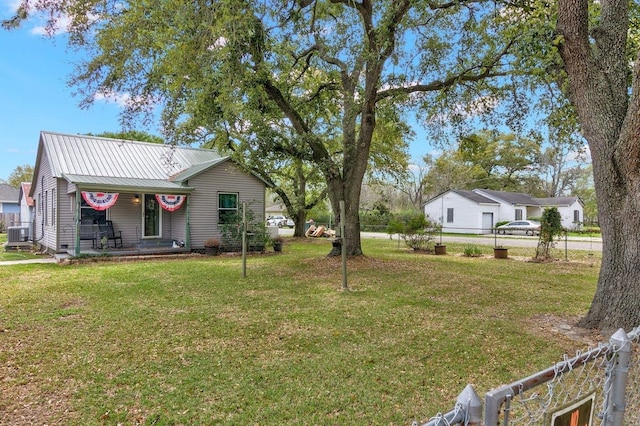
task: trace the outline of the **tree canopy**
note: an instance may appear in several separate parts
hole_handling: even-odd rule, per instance
[[[33,173],[34,171],[33,166],[27,164],[20,166],[18,166],[12,171],[7,180],[7,183],[13,187],[20,188],[21,183],[26,182],[31,182],[33,177]]]
[[[398,129],[410,110],[420,109],[424,115],[454,123],[490,110],[500,103],[503,111],[515,90],[524,86],[519,75],[510,73],[515,46],[522,33],[512,27],[528,28],[525,24],[496,12],[496,3],[480,1],[442,2],[401,0],[353,1],[349,0],[263,1],[228,0],[217,2],[187,2],[167,0],[153,2],[107,3],[98,0],[62,2],[44,0],[33,7],[49,13],[51,29],[68,17],[71,45],[90,48],[90,56],[70,81],[83,97],[82,105],[89,105],[98,94],[126,93],[130,101],[124,114],[126,120],[162,107],[162,128],[172,140],[211,141],[221,146],[237,135],[265,151],[282,154],[311,163],[322,174],[334,210],[343,199],[346,211],[346,241],[349,254],[361,254],[358,209],[361,184],[371,158],[384,160],[385,145],[399,139],[383,137],[374,144],[377,127],[385,123],[382,135],[401,134]],[[25,1],[15,20],[5,24],[14,25],[34,12]],[[521,98],[511,104],[521,117],[527,103]]]

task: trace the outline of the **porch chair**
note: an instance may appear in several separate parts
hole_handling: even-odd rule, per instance
[[[98,241],[97,234],[97,230],[92,220],[90,219],[82,219],[80,224],[79,233],[79,237],[80,241],[86,241],[90,240],[92,243],[92,248],[96,248]]]
[[[111,220],[107,220],[103,223],[98,224],[99,229],[100,239],[105,238],[107,239],[107,248],[110,247],[110,241],[114,241],[114,248],[122,248],[123,246],[121,234],[122,230],[117,233],[114,231],[113,224]]]

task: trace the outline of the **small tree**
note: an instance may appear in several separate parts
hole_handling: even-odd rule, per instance
[[[221,241],[222,239],[221,249],[225,251],[241,251],[242,247],[242,234],[243,230],[242,213],[241,211],[236,215],[229,218],[229,222],[221,226]],[[249,208],[246,213],[247,229],[247,237],[246,242],[248,251],[264,251],[265,246],[269,240],[269,238],[264,221],[256,220],[254,212]]]
[[[418,213],[411,216],[403,218],[395,218],[390,221],[387,230],[388,234],[398,233],[405,242],[406,245],[415,251],[432,251],[435,236],[440,229],[440,225],[431,221],[422,213]]]
[[[555,235],[559,235],[564,231],[561,222],[561,215],[555,206],[551,208],[546,208],[543,213],[541,220],[541,227],[539,237],[539,241],[536,250],[536,259],[543,260],[550,258],[549,251],[553,244],[554,238]]]

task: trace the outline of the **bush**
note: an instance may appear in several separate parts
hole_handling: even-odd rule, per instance
[[[254,212],[249,209],[246,214],[247,226],[247,238],[246,242],[248,251],[264,251],[266,245],[269,240],[269,236],[264,221],[256,221]],[[221,226],[221,250],[229,252],[236,252],[242,250],[242,213],[240,212],[232,217],[230,222]]]
[[[481,249],[476,245],[466,245],[463,252],[465,256],[470,257],[477,257],[482,255]]]
[[[404,218],[396,217],[392,219],[387,227],[387,233],[392,234],[397,233],[404,240],[406,245],[415,251],[432,251],[436,233],[441,229],[440,225],[427,219],[423,213],[413,213],[413,215]]]

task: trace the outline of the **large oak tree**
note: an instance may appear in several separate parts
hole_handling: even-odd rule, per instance
[[[583,135],[588,142],[591,153],[599,219],[603,240],[603,256],[597,290],[588,314],[582,321],[583,326],[605,329],[623,327],[628,329],[640,325],[640,51],[637,44],[639,35],[637,4],[627,0],[602,0],[598,2],[583,0],[559,0],[556,41],[568,78],[570,99],[576,108]]]
[[[439,118],[449,123],[490,106],[503,94],[497,87],[517,86],[512,79],[493,79],[506,74],[510,65],[506,58],[519,32],[502,32],[512,22],[498,13],[494,2],[477,1],[345,0],[251,0],[195,1],[167,0],[125,2],[45,0],[33,3],[24,0],[12,26],[37,10],[50,12],[52,29],[60,22],[69,22],[70,44],[90,48],[90,60],[80,66],[72,82],[85,97],[84,104],[92,103],[96,94],[127,93],[130,101],[125,119],[161,104],[163,108],[163,130],[182,139],[203,128],[205,134],[217,133],[228,123],[249,133],[259,143],[267,143],[250,123],[257,123],[264,114],[280,126],[286,126],[297,139],[293,156],[311,163],[323,174],[335,215],[342,199],[345,205],[346,244],[349,255],[361,254],[359,207],[361,186],[372,154],[372,142],[382,109],[394,110],[399,117],[411,106],[440,111]]]

